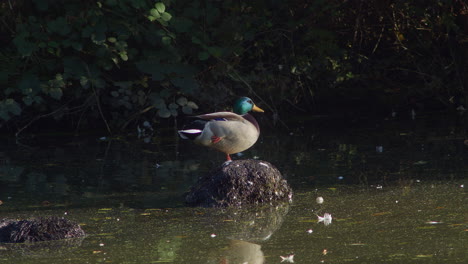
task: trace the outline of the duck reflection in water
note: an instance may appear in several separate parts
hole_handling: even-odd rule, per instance
[[[221,264],[243,263],[256,264],[260,264],[264,263],[265,259],[264,255],[261,249],[261,246],[257,244],[245,241],[237,240],[231,240],[229,246],[223,254],[219,262]]]

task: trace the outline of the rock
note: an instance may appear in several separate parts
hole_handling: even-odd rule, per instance
[[[30,242],[54,240],[81,237],[86,233],[82,230],[81,226],[74,222],[61,217],[41,217],[32,219],[24,220],[4,219],[0,220],[0,243],[15,243]]]
[[[221,166],[215,169],[207,175],[199,180],[197,184],[185,195],[186,203],[190,206],[215,207],[240,207],[246,205],[271,204],[275,204],[279,202],[290,201],[292,198],[292,190],[277,168],[270,163],[265,161],[253,160],[233,160],[235,161],[225,163]]]

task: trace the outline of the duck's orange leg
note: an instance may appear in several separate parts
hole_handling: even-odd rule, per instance
[[[227,161],[232,161],[232,160],[229,154],[226,154]]]

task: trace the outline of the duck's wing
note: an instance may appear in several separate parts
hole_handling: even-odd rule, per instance
[[[216,113],[212,113],[195,116],[198,118],[200,118],[206,120],[210,120],[229,121],[242,121],[244,120],[243,116],[236,114],[232,112],[214,112]]]

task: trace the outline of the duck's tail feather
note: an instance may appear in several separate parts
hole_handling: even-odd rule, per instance
[[[184,127],[183,129],[178,131],[179,134],[181,138],[185,139],[189,139],[193,140],[194,139],[202,133],[206,123],[208,122],[204,120],[196,120],[185,126]]]
[[[184,130],[179,130],[178,133],[182,139],[194,139],[202,133],[202,131],[198,129],[188,129]]]

